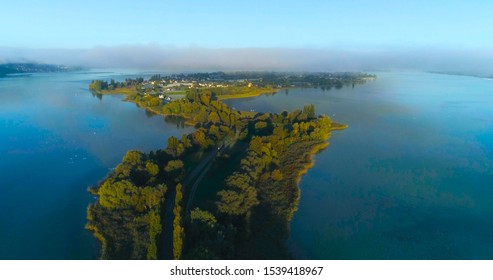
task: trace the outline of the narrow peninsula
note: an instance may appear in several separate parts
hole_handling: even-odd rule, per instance
[[[192,133],[168,138],[166,148],[148,153],[129,151],[118,166],[97,186],[88,190],[98,198],[87,210],[87,229],[91,230],[102,245],[101,258],[106,259],[290,259],[291,255],[285,245],[289,232],[289,224],[297,209],[300,196],[298,184],[301,177],[313,164],[313,155],[326,148],[332,131],[346,128],[346,126],[333,122],[328,116],[316,114],[314,105],[305,104],[303,108],[292,112],[268,113],[243,112],[235,110],[222,103],[222,99],[274,93],[284,88],[305,86],[326,88],[365,82],[376,77],[364,74],[308,74],[304,76],[266,73],[203,73],[160,77],[156,75],[146,81],[140,78],[117,82],[93,81],[89,86],[94,95],[121,93],[125,94],[125,100],[133,102],[141,107],[169,118],[178,118],[197,129]]]

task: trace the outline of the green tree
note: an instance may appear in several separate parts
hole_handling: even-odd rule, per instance
[[[174,157],[178,157],[179,155],[179,146],[180,142],[179,141],[176,137],[172,136],[168,138],[167,143],[167,150],[166,148],[167,153],[173,156]]]
[[[212,114],[211,112],[208,118],[208,121],[214,123],[219,123],[221,120],[217,113],[216,112],[212,112]]]
[[[212,143],[206,138],[206,134],[204,129],[198,129],[193,135],[193,137],[194,143],[198,144],[202,149],[207,149]]]
[[[213,125],[211,125],[209,129],[209,134],[215,137],[216,140],[219,140],[221,137],[219,130],[219,128],[217,126]]]
[[[190,215],[192,223],[197,223],[205,226],[209,228],[213,228],[217,225],[217,220],[214,215],[207,211],[199,209],[200,208],[194,208],[190,213]]]
[[[151,211],[147,216],[147,217],[149,224],[149,243],[148,245],[146,258],[150,260],[156,260],[157,258],[157,254],[156,237],[161,233],[162,229],[161,223],[160,222],[160,218],[159,214],[155,211]]]
[[[211,95],[209,94],[200,94],[200,98],[202,103],[207,106],[210,105],[211,101]]]
[[[182,189],[182,185],[177,183],[176,190],[175,204],[173,212],[174,214],[173,227],[173,259],[177,260],[181,259],[183,248],[184,230],[182,226],[182,220],[181,216],[182,214],[182,210],[181,203],[183,198]]]
[[[219,199],[216,203],[219,211],[231,215],[243,215],[250,211],[251,208],[259,204],[257,197],[257,192],[255,188],[251,184],[251,180],[247,175],[239,173],[235,173],[227,178],[227,184],[229,187],[229,189],[219,191],[218,194]]]
[[[279,169],[275,169],[271,174],[271,178],[276,181],[279,181],[283,179],[283,176],[280,170]]]
[[[315,112],[315,106],[312,104],[308,105],[305,105],[303,109],[303,113],[306,114],[307,118],[310,119],[314,119],[316,117]]]
[[[180,160],[170,160],[167,164],[164,169],[165,171],[170,173],[171,172],[182,169],[184,165],[182,161]]]
[[[260,154],[262,153],[262,148],[263,144],[262,143],[262,139],[259,137],[253,137],[251,141],[250,142],[249,149],[254,152]]]
[[[135,166],[142,164],[143,154],[140,152],[135,150],[131,150],[127,152],[123,159],[123,163],[128,165]]]
[[[146,169],[148,173],[152,176],[156,176],[159,172],[159,166],[150,161],[147,161],[146,164]]]
[[[187,149],[193,146],[192,145],[192,144],[187,134],[183,134],[181,140],[182,143],[185,149]]]
[[[261,131],[265,129],[267,127],[267,123],[263,121],[260,121],[255,123],[255,128],[257,131]]]
[[[134,198],[138,193],[138,189],[130,182],[126,180],[121,181],[117,182],[113,182],[107,179],[100,187],[98,191],[101,206],[105,207],[109,209],[122,209],[129,208],[134,206],[138,203]]]

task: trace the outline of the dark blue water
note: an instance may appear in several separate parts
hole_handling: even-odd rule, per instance
[[[301,180],[301,200],[291,225],[290,247],[298,257],[313,259],[493,259],[493,81],[479,78],[420,73],[378,73],[378,80],[363,85],[336,90],[302,89],[283,91],[273,96],[264,96],[226,102],[238,109],[274,112],[302,108],[303,104],[316,104],[317,112],[329,115],[336,121],[349,125],[348,130],[333,132],[328,148],[316,156],[316,164]]]
[[[128,149],[154,150],[165,146],[167,137],[188,132],[192,129],[182,129],[173,124],[166,123],[161,116],[150,116],[130,102],[122,102],[120,96],[104,96],[101,100],[92,96],[87,88],[91,79],[122,79],[128,75],[109,72],[103,73],[37,74],[29,76],[0,78],[0,259],[90,259],[98,257],[98,246],[91,234],[84,229],[86,221],[86,208],[93,199],[87,192],[87,187],[95,184],[117,165]]]

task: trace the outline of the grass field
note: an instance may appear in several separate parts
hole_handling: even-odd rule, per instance
[[[217,96],[218,100],[234,99],[241,98],[257,97],[263,94],[270,94],[278,92],[281,89],[259,89],[255,88],[257,89],[251,89],[253,90],[247,92],[234,94],[229,94],[219,95]]]
[[[137,94],[138,92],[136,88],[134,87],[129,87],[127,88],[119,88],[112,90],[105,90],[97,91],[97,93],[104,94]]]

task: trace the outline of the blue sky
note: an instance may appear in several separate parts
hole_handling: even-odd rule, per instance
[[[491,32],[493,25],[493,1],[403,1],[399,0],[389,1],[376,0],[368,1],[314,1],[310,0],[290,1],[133,1],[55,0],[49,1],[28,0],[24,1],[4,1],[0,10],[0,46],[19,48],[91,48],[95,46],[111,46],[141,44],[154,44],[162,46],[220,48],[248,48],[252,47],[271,48],[361,48],[401,47],[410,48],[431,47],[462,49],[485,49],[493,47]]]
[[[410,70],[441,71],[493,74],[493,37],[490,32],[493,25],[493,1],[489,0],[427,0],[373,0],[369,1],[357,0],[290,0],[208,1],[118,0],[24,0],[20,1],[3,1],[0,10],[0,63],[29,61],[106,68],[134,68],[176,71],[216,70],[375,71]]]

